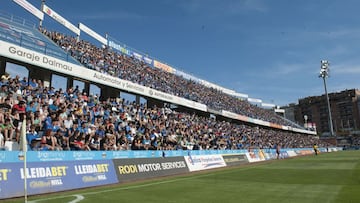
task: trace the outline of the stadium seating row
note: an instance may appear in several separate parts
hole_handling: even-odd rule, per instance
[[[3,75],[0,82],[0,124],[3,141],[19,141],[21,124],[26,115],[27,133],[30,150],[176,150],[181,149],[185,150],[234,149],[246,149],[250,147],[267,148],[273,148],[276,144],[288,148],[294,148],[311,147],[315,142],[322,146],[327,144],[317,140],[314,136],[277,130],[242,124],[237,124],[177,111],[163,107],[149,107],[145,104],[139,104],[121,99],[110,98],[104,101],[100,101],[97,95],[89,95],[76,88],[69,88],[68,90],[56,89],[52,87],[44,87],[43,82],[19,77],[12,78],[7,75]]]

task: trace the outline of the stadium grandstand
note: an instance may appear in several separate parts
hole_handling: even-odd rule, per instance
[[[107,45],[99,47],[76,36],[68,35],[27,24],[25,19],[3,14],[0,19],[1,34],[0,39],[8,44],[7,53],[1,53],[1,86],[1,104],[7,106],[0,117],[3,127],[2,133],[6,141],[19,141],[19,124],[25,114],[28,121],[28,131],[34,127],[40,140],[42,135],[50,134],[58,139],[52,139],[58,150],[118,150],[141,149],[245,149],[250,147],[271,148],[277,143],[285,147],[310,147],[315,142],[326,145],[314,137],[314,132],[308,131],[274,113],[272,109],[264,109],[236,96],[225,89],[208,82],[184,77],[185,73],[177,74],[174,68],[156,65],[160,62],[133,52],[121,50],[113,41]],[[21,78],[15,75],[11,76],[6,73],[6,62],[13,62],[25,66],[29,71],[29,77]],[[49,82],[52,74],[58,74],[67,78],[67,90],[55,89]],[[146,103],[140,104],[139,99],[133,102],[125,101],[119,97],[121,91],[128,92],[146,98]],[[86,82],[86,88],[82,90],[73,88],[74,77]],[[100,95],[89,95],[89,84],[99,85],[101,91]],[[56,149],[37,142],[36,146],[30,147],[35,150]],[[75,72],[83,72],[86,68],[91,70],[88,78]],[[42,62],[41,66],[34,65],[33,61]],[[74,138],[81,146],[74,144]]]
[[[276,114],[273,105],[266,104],[261,101],[190,75],[154,58],[122,44],[108,36],[103,37],[82,23],[76,27],[43,3],[41,12],[24,0],[13,0],[41,20],[38,26],[30,23],[25,19],[8,14],[0,13],[0,200],[24,196],[26,203],[28,194],[33,195],[85,188],[188,173],[198,171],[262,161],[337,151],[343,150],[321,139],[314,132],[306,129]],[[41,24],[45,13],[67,28],[74,34],[48,29]],[[81,38],[80,31],[95,39],[100,45]],[[54,77],[62,77],[64,81],[63,88],[56,87]],[[134,95],[134,101],[124,98],[123,93]],[[27,73],[20,76],[19,67]],[[74,85],[80,80],[83,86]],[[96,87],[99,92],[92,91],[92,87]]]

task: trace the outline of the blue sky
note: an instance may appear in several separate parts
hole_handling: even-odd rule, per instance
[[[197,77],[247,95],[252,98],[262,99],[266,103],[273,103],[277,105],[284,105],[297,102],[299,98],[324,94],[323,81],[318,78],[320,67],[320,60],[325,59],[330,61],[330,77],[327,81],[329,93],[353,88],[360,89],[360,19],[358,12],[360,1],[352,0],[303,0],[299,1],[279,0],[160,0],[153,1],[137,0],[108,0],[100,1],[78,0],[45,0],[48,6],[74,24],[83,23],[103,36],[107,33],[117,40],[188,73]],[[37,19],[11,0],[3,0],[0,9],[36,22]],[[44,26],[51,30],[56,30],[66,33],[71,32],[45,14]],[[41,0],[27,0],[40,9]],[[81,39],[92,40],[88,36],[82,35]]]

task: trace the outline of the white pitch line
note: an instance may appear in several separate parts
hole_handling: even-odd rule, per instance
[[[75,200],[68,202],[71,203],[75,203],[79,202],[84,199],[84,196],[80,195],[71,195],[76,197],[76,199]]]
[[[203,175],[186,177],[170,180],[163,181],[151,183],[149,183],[141,185],[137,185],[125,187],[111,189],[85,193],[72,195],[67,195],[59,196],[48,198],[41,199],[32,201],[28,201],[28,203],[33,203],[40,202],[57,199],[61,199],[67,197],[79,195],[90,195],[103,193],[117,191],[132,189],[140,188],[150,186],[157,185],[174,182],[185,180],[195,179],[197,178],[215,175],[212,173],[208,173],[210,174],[205,174]],[[246,170],[251,168],[255,166],[239,169],[242,170]],[[231,173],[231,169],[230,171],[222,171],[222,173]]]
[[[163,184],[168,183],[175,182],[183,180],[194,179],[196,178],[209,176],[214,174],[205,174],[207,175],[189,177],[170,180],[158,182],[150,183],[141,185],[137,185],[119,188],[110,189],[106,190],[91,192],[84,193],[80,194],[70,195],[59,196],[41,199],[30,201],[27,202],[29,203],[33,203],[40,202],[57,199],[60,199],[72,196],[81,196],[83,197],[83,199],[79,200],[80,201],[84,199],[84,197],[82,196],[84,195],[90,195],[102,193],[117,191],[132,189],[140,188],[150,186]],[[72,201],[68,203],[78,203],[73,201],[75,201],[75,200]]]
[[[69,202],[67,203],[77,203],[85,199],[84,196],[78,194],[74,195],[62,196],[61,198],[69,197],[73,196],[77,198],[76,199]],[[26,201],[29,203],[33,203],[49,200],[58,199],[61,197],[55,197],[56,198],[39,199],[41,200]]]

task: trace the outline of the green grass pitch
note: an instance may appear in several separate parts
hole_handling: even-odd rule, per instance
[[[87,203],[94,202],[109,203],[114,202],[173,203],[204,202],[208,203],[212,202],[216,203],[241,202],[286,202],[297,203],[312,202],[316,203],[335,202],[360,202],[360,151],[342,151],[344,152],[327,153],[323,153],[317,156],[311,156],[299,157],[291,159],[270,161],[236,167],[190,174],[185,176],[169,177],[141,182],[123,184],[72,191],[46,195],[34,196],[28,198],[28,202],[44,202],[49,203],[56,202]],[[24,202],[24,198],[20,198],[3,201],[1,202]]]

